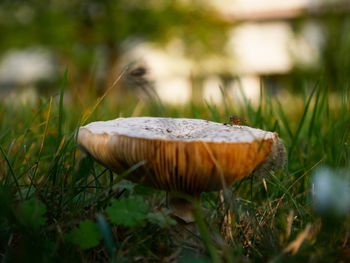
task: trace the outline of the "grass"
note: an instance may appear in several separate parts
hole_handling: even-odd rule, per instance
[[[344,262],[350,258],[349,240],[350,220],[349,209],[338,215],[315,210],[313,204],[314,197],[312,175],[317,173],[317,168],[327,166],[344,173],[344,181],[349,187],[350,163],[349,147],[350,129],[350,118],[349,87],[336,94],[330,92],[326,83],[320,81],[312,87],[306,87],[303,95],[295,98],[292,105],[262,87],[258,105],[252,104],[245,96],[242,102],[238,102],[223,91],[223,104],[218,106],[208,102],[190,104],[178,107],[141,102],[134,98],[116,99],[114,92],[97,99],[91,90],[78,92],[68,86],[66,69],[58,94],[41,100],[35,105],[15,105],[4,101],[0,106],[0,255],[1,262],[142,262],[146,261],[183,262],[282,262],[329,261]],[[285,170],[260,176],[254,174],[247,179],[236,182],[223,193],[210,192],[202,194],[202,207],[195,212],[196,228],[185,229],[174,221],[164,207],[165,193],[140,185],[136,185],[125,180],[129,171],[122,174],[115,174],[77,151],[75,136],[79,126],[90,121],[111,119],[120,116],[146,116],[193,117],[228,123],[229,115],[239,115],[250,126],[278,132],[285,144],[288,152],[288,160]]]

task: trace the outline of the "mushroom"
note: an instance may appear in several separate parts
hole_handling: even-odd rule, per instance
[[[169,191],[169,207],[174,215],[187,222],[193,221],[191,210],[191,201],[181,197],[181,193],[187,194],[198,200],[202,192],[219,190],[248,175],[266,159],[277,145],[282,145],[276,133],[270,132],[245,126],[223,124],[199,119],[145,117],[134,117],[130,118],[119,118],[114,120],[94,122],[80,128],[77,141],[80,149],[89,154],[100,163],[117,172],[122,172],[139,163],[145,163],[128,175],[131,181],[146,184],[158,189]]]

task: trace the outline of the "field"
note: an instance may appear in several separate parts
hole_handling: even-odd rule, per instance
[[[349,232],[350,228],[350,198],[349,193],[350,171],[350,86],[338,87],[336,92],[322,79],[310,86],[305,84],[300,93],[281,97],[270,93],[268,88],[261,87],[260,101],[255,105],[246,99],[239,103],[223,92],[223,103],[219,105],[203,101],[177,107],[150,101],[142,101],[134,97],[123,100],[115,100],[116,93],[111,89],[99,98],[91,89],[77,91],[67,79],[67,72],[62,77],[62,84],[56,88],[57,93],[42,96],[37,103],[27,105],[10,101],[2,101],[0,107],[0,262],[348,262],[350,258]],[[249,126],[277,132],[285,144],[288,157],[284,170],[261,174],[255,174],[235,183],[223,192],[204,193],[195,214],[196,223],[189,228],[173,219],[165,207],[167,193],[127,181],[128,170],[122,174],[113,173],[79,151],[76,146],[76,134],[80,126],[96,120],[107,120],[119,117],[138,116],[158,116],[199,118],[225,123],[231,115],[239,115]]]

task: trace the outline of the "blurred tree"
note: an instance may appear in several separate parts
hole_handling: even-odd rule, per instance
[[[339,5],[330,6],[326,9],[321,9],[316,13],[303,16],[293,21],[293,25],[296,33],[300,33],[304,25],[312,20],[321,28],[322,34],[322,39],[320,49],[319,61],[314,67],[310,68],[300,67],[300,65],[296,65],[292,72],[291,77],[292,88],[296,91],[300,91],[294,87],[303,87],[302,83],[307,80],[312,85],[321,78],[328,86],[332,90],[341,90],[347,86],[349,86],[350,58],[350,11],[348,1],[340,1]]]

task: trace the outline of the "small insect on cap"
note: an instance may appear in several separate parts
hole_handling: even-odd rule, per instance
[[[219,190],[248,175],[269,155],[278,138],[276,133],[256,129],[245,126],[228,125],[199,119],[167,118],[140,117],[136,118],[119,118],[114,120],[102,122],[94,122],[80,128],[78,136],[78,145],[81,150],[88,153],[96,160],[116,172],[122,172],[137,164],[143,164],[129,175],[130,180],[150,185],[156,188],[174,192],[199,193],[204,191]]]

